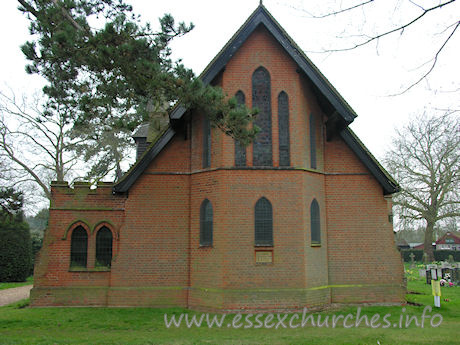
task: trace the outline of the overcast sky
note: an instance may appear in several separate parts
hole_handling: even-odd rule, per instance
[[[401,96],[388,96],[399,92],[421,77],[431,67],[431,60],[454,27],[446,28],[458,21],[460,13],[460,1],[425,15],[421,21],[406,29],[402,35],[397,33],[363,47],[346,52],[326,53],[320,51],[350,47],[361,39],[358,34],[371,34],[389,29],[398,24],[408,22],[421,13],[421,9],[407,0],[378,0],[359,9],[321,19],[314,19],[311,15],[319,15],[350,6],[362,1],[294,1],[263,0],[265,6],[359,115],[351,127],[374,154],[381,159],[388,147],[395,128],[400,127],[410,116],[426,111],[431,112],[436,108],[460,108],[460,69],[459,64],[460,42],[460,28],[439,55],[436,67],[427,79]],[[175,58],[181,58],[185,65],[199,74],[258,6],[260,0],[237,0],[227,1],[205,0],[171,0],[165,1],[127,0],[142,17],[154,25],[163,13],[171,13],[178,21],[193,22],[196,27],[192,32],[174,42],[172,46]],[[18,47],[28,39],[28,21],[17,9],[18,1],[11,0],[3,2],[0,21],[2,36],[0,74],[2,91],[7,85],[18,93],[30,93],[44,85],[39,77],[27,75],[24,71],[25,60]],[[428,8],[440,2],[419,0],[417,4]]]

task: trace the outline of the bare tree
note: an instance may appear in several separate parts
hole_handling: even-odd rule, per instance
[[[327,53],[353,50],[375,42],[377,48],[380,40],[388,36],[402,35],[410,28],[422,23],[427,18],[438,18],[440,12],[447,13],[455,13],[455,0],[427,1],[423,4],[432,3],[428,5],[422,5],[422,1],[407,0],[390,2],[384,1],[366,0],[351,4],[341,1],[335,1],[328,7],[326,1],[322,6],[323,10],[315,3],[315,11],[308,10],[304,6],[286,5],[291,8],[304,14],[305,18],[317,20],[335,20],[340,17],[347,16],[353,20],[353,25],[358,31],[339,36],[340,40],[345,43],[340,46],[325,48],[320,52]],[[426,49],[432,49],[431,58],[416,69],[423,69],[420,76],[397,94],[401,94],[406,92],[426,78],[435,68],[441,54],[457,32],[460,25],[460,18],[452,14],[451,22],[443,22],[442,18],[433,28],[431,34],[438,38],[434,50],[429,44]],[[399,11],[403,6],[411,11],[408,17],[404,16],[399,20],[395,19],[395,14],[390,18],[384,13],[383,8],[394,7],[393,14]],[[374,15],[380,13],[378,23],[371,21],[376,28],[366,30],[362,28],[368,25],[366,17],[367,12]],[[361,23],[357,16],[362,18]]]
[[[393,198],[397,216],[404,218],[424,221],[425,225],[424,250],[430,260],[434,260],[432,243],[433,239],[433,231],[438,222],[451,218],[460,217],[460,199],[459,195],[460,181],[460,117],[455,113],[450,112],[439,116],[429,116],[425,115],[417,117],[400,131],[393,141],[393,148],[386,154],[386,164],[401,186],[403,190]]]
[[[78,163],[78,156],[73,151],[78,142],[70,138],[67,118],[68,114],[65,109],[48,109],[37,96],[31,101],[24,97],[18,99],[12,90],[9,94],[0,91],[0,157],[4,162],[8,162],[9,184],[14,187],[20,186],[27,191],[32,186],[38,186],[44,196],[49,199],[50,195],[49,185],[52,180],[64,181],[69,176],[71,171]]]

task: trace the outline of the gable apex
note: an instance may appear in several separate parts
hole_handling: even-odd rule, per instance
[[[200,76],[201,80],[206,84],[212,83],[212,81],[226,65],[253,32],[262,24],[300,68],[299,71],[305,74],[311,81],[321,97],[331,110],[325,115],[332,116],[335,112],[341,119],[344,127],[351,123],[357,115],[354,111],[308,57],[303,52],[263,5],[261,3],[246,21],[202,72]],[[179,106],[172,111],[169,118],[173,121],[180,120],[185,113],[187,109],[183,107]]]

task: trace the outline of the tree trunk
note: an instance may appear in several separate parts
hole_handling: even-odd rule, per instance
[[[433,245],[432,247],[433,238],[433,234],[434,222],[430,221],[427,221],[427,225],[425,230],[424,247],[424,253],[426,253],[429,261],[431,262],[435,261],[434,258]]]

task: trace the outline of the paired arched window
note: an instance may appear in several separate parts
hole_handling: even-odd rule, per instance
[[[70,255],[71,267],[80,267],[85,268],[87,267],[88,245],[88,232],[80,225],[75,228],[72,232],[71,239],[71,244]],[[113,236],[111,231],[106,226],[102,226],[96,233],[96,261],[95,266],[101,266],[110,267],[112,258],[112,248]]]
[[[272,166],[272,140],[271,109],[271,87],[270,76],[267,70],[263,67],[259,67],[252,75],[252,107],[260,109],[254,123],[261,129],[253,143],[253,166]]]
[[[246,147],[242,145],[239,141],[235,140],[235,166],[245,166],[246,164]],[[239,106],[243,106],[245,103],[245,97],[244,93],[240,90],[235,94],[236,101]]]
[[[278,97],[278,109],[279,131],[279,166],[290,166],[290,149],[289,126],[289,104],[287,92],[281,91]]]
[[[273,217],[272,206],[269,200],[262,196],[257,202],[255,206],[255,245],[264,246],[273,246]]]
[[[71,240],[71,254],[70,256],[71,266],[76,267],[87,267],[87,255],[88,239],[88,235],[86,231],[82,226],[78,226],[72,231]]]
[[[321,242],[321,236],[320,215],[320,210],[319,205],[316,199],[314,199],[311,204],[310,208],[311,230],[311,243],[314,244],[320,244]]]
[[[206,116],[204,116],[203,123],[203,147],[202,168],[208,168],[210,167],[211,159],[211,127],[209,118]]]
[[[98,231],[96,235],[96,266],[103,266],[110,267],[112,258],[112,246],[113,238],[112,233],[107,227],[103,226]]]
[[[312,170],[317,168],[316,153],[316,141],[315,122],[314,115],[310,113],[310,119],[309,123],[310,127],[310,162]]]
[[[212,246],[213,240],[213,210],[211,202],[206,198],[202,203],[200,209],[200,246]]]

